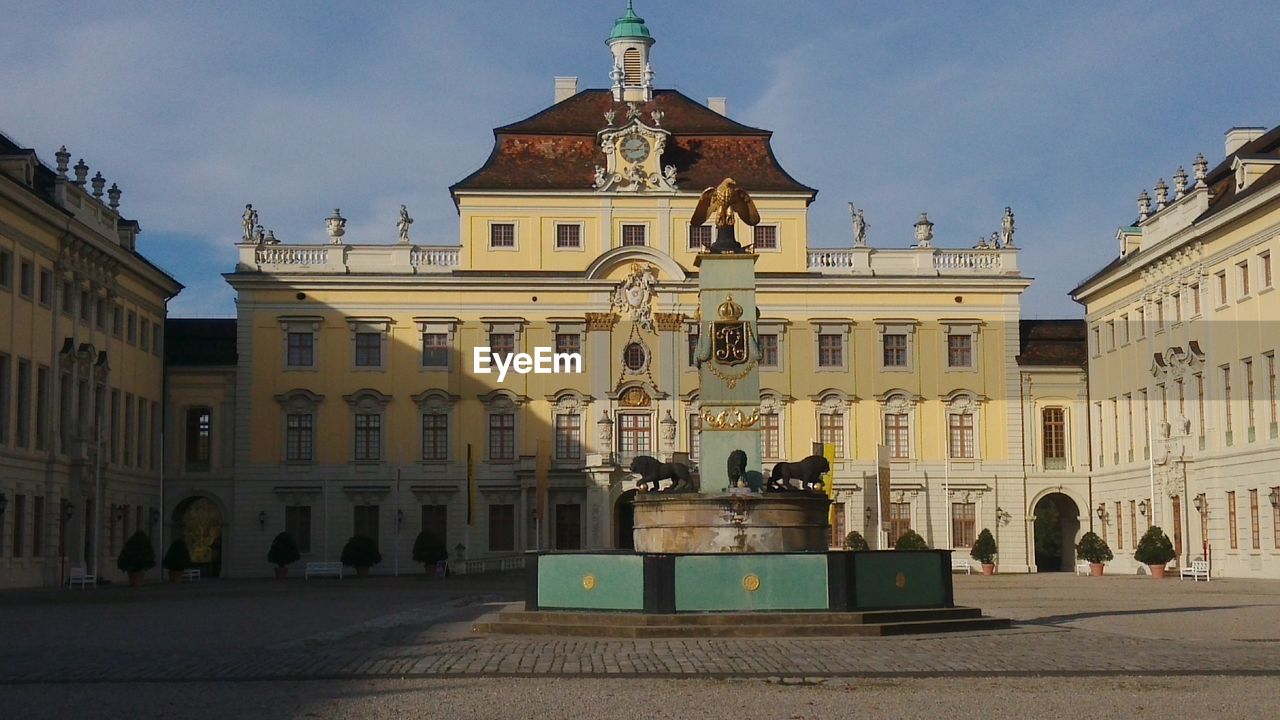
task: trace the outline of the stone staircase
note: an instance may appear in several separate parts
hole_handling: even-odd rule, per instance
[[[473,632],[508,635],[546,635],[574,637],[651,639],[672,638],[745,638],[885,636],[1006,629],[1011,627],[1011,620],[984,616],[979,608],[955,607],[954,608],[852,612],[783,612],[655,614],[615,612],[548,611],[504,610],[473,623]]]

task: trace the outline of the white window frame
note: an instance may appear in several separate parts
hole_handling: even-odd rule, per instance
[[[454,409],[460,397],[438,389],[430,389],[410,397],[417,406],[418,428],[418,443],[417,462],[422,465],[438,465],[448,463],[454,458],[455,418]],[[442,415],[446,416],[445,441],[445,458],[424,459],[425,448],[423,441],[423,422],[426,415]]]
[[[847,373],[851,365],[851,352],[852,348],[850,338],[854,324],[853,321],[837,319],[816,319],[809,321],[813,333],[814,371],[821,373],[828,372]],[[824,335],[838,335],[841,340],[841,364],[837,366],[821,366],[821,343],[820,338]]]
[[[317,372],[319,368],[319,334],[324,318],[317,316],[279,316],[277,321],[281,329],[281,368],[283,372]],[[308,365],[290,365],[289,360],[289,333],[312,334],[312,363]]]
[[[617,226],[617,235],[615,247],[653,247],[651,227],[649,221],[643,221],[629,220],[627,221],[619,220]],[[644,242],[640,245],[624,245],[624,240],[625,228],[629,226],[638,226],[643,228],[644,232]]]
[[[275,400],[281,406],[280,429],[281,445],[280,452],[281,464],[294,466],[309,466],[317,463],[318,450],[320,446],[318,442],[320,424],[318,410],[325,397],[302,388],[297,388],[275,396]],[[294,415],[311,414],[311,451],[309,459],[288,459],[288,415]]]
[[[876,320],[877,330],[877,364],[881,372],[892,373],[916,373],[916,332],[919,322],[912,320]],[[905,350],[905,365],[899,366],[889,366],[884,364],[884,343],[887,335],[904,335],[906,339]]]
[[[553,231],[552,246],[553,252],[585,252],[586,239],[585,222],[579,221],[557,221],[553,223]],[[578,244],[576,247],[570,246],[561,246],[559,240],[560,227],[578,227]]]
[[[349,327],[351,357],[350,364],[351,370],[355,372],[387,372],[390,368],[389,359],[389,336],[394,320],[388,317],[350,317],[346,319]],[[356,364],[357,356],[357,336],[362,333],[377,333],[380,339],[379,360],[379,365],[360,365]]]
[[[942,364],[945,372],[976,373],[981,371],[980,321],[970,320],[941,320],[944,338],[942,343],[944,356],[942,360]],[[949,339],[953,335],[970,337],[970,364],[966,366],[959,366],[951,367],[950,362],[950,354]]]
[[[489,251],[502,252],[518,252],[520,248],[520,223],[513,219],[509,220],[489,219],[486,225],[486,247]],[[499,225],[508,225],[512,227],[512,245],[509,247],[494,245],[493,228]]]
[[[752,228],[752,239],[753,249],[757,254],[762,253],[782,253],[782,236],[780,224],[774,223],[760,223]],[[767,228],[773,228],[775,247],[771,248],[762,248],[756,244],[756,233],[759,228]]]
[[[417,331],[418,356],[417,367],[420,372],[448,372],[455,369],[454,357],[460,354],[457,348],[457,329],[461,322],[459,318],[449,317],[424,317],[420,316],[413,318]],[[443,334],[447,336],[446,365],[424,365],[424,338],[425,334]]]

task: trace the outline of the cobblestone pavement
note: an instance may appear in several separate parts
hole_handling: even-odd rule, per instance
[[[844,677],[885,678],[1062,676],[1227,675],[1280,676],[1280,582],[1227,580],[1209,583],[1129,577],[1092,578],[1055,576],[956,577],[957,602],[1018,621],[1013,630],[896,638],[686,640],[608,640],[476,636],[470,632],[471,621],[516,599],[520,577],[496,576],[436,580],[376,578],[363,581],[215,581],[194,585],[102,589],[94,591],[13,591],[0,593],[0,616],[6,620],[0,638],[0,684],[187,681],[403,679],[472,676],[595,676],[667,678],[761,678],[782,681]]]

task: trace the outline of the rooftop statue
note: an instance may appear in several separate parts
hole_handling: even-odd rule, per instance
[[[735,218],[741,218],[746,225],[755,226],[760,222],[760,216],[749,194],[740,188],[732,178],[725,178],[717,187],[705,189],[702,193],[690,221],[691,226],[703,225],[709,218],[717,229],[716,237],[710,248],[710,253],[746,253],[747,249],[735,240],[734,233]]]

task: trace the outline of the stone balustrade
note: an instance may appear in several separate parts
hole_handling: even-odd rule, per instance
[[[458,267],[460,249],[456,246],[376,245],[262,245],[240,243],[238,271],[290,274],[306,273],[383,274],[448,274]]]
[[[933,248],[882,249],[862,247],[850,248],[816,248],[807,250],[807,270],[825,275],[912,276],[1019,275],[1017,248],[969,249]]]

